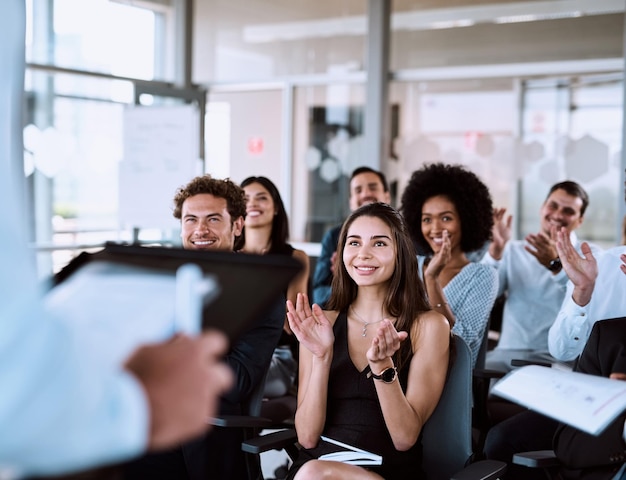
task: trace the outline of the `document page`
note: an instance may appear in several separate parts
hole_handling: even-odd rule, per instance
[[[368,466],[381,465],[382,463],[382,457],[378,455],[327,437],[323,436],[320,438],[326,442],[339,447],[337,451],[320,456],[318,460],[336,461],[354,465]]]
[[[200,282],[184,268],[181,275],[104,262],[94,262],[84,266],[67,279],[46,294],[44,304],[46,310],[60,319],[73,330],[82,332],[83,341],[93,342],[93,349],[103,349],[101,357],[117,365],[121,363],[138,345],[166,340],[176,333],[197,334],[200,330],[201,319],[191,291],[192,281]],[[208,275],[203,279],[206,287],[199,295],[210,301],[220,290],[216,279]]]
[[[620,414],[626,410],[626,382],[592,375],[532,365],[519,368],[509,373],[494,386],[492,393],[527,407],[533,410],[579,429],[593,435],[597,435]]]

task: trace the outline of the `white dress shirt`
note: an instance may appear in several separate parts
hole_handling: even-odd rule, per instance
[[[626,276],[620,269],[621,262],[620,254],[626,253],[626,246],[619,246],[599,253],[593,252],[598,262],[598,274],[590,302],[584,306],[577,305],[572,298],[574,286],[572,282],[568,282],[566,294],[563,303],[555,321],[549,331],[549,350],[552,356],[562,361],[571,361],[580,355],[587,341],[594,323],[599,320],[626,316]]]

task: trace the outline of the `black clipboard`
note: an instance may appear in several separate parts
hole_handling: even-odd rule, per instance
[[[180,266],[190,263],[199,266],[203,273],[216,280],[219,292],[202,308],[202,329],[213,328],[224,332],[233,343],[260,315],[265,314],[280,298],[284,299],[288,284],[302,269],[300,262],[290,256],[282,255],[257,255],[219,251],[198,251],[179,248],[157,247],[107,243],[102,251],[94,253],[82,253],[74,259],[53,278],[53,286],[62,284],[87,265],[101,264],[115,264],[127,267],[137,267],[143,271],[174,276]],[[106,291],[101,295],[106,302]]]

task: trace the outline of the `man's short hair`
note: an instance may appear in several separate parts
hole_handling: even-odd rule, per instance
[[[358,175],[365,173],[372,173],[378,176],[383,186],[384,193],[389,191],[387,180],[385,176],[382,172],[376,170],[369,167],[364,166],[362,167],[357,167],[352,173],[350,177],[350,182]]]
[[[206,175],[195,177],[187,184],[179,188],[176,192],[174,199],[174,203],[173,216],[180,220],[182,216],[182,207],[185,200],[190,197],[201,194],[210,194],[216,197],[225,199],[227,203],[227,210],[233,221],[240,217],[246,217],[246,208],[245,193],[243,189],[229,179],[216,179],[207,174]]]
[[[587,193],[582,186],[577,183],[573,181],[564,181],[556,184],[552,186],[547,195],[546,199],[555,191],[559,189],[563,190],[568,194],[575,197],[580,198],[583,202],[581,207],[580,216],[584,216],[585,211],[589,204],[589,198]]]

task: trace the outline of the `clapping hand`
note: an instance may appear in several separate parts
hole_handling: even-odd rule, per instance
[[[322,358],[331,354],[334,341],[333,327],[323,311],[316,303],[310,308],[308,297],[305,293],[298,293],[295,306],[291,301],[287,300],[287,316],[290,327],[300,343],[306,347],[314,356]]]
[[[556,247],[556,242],[553,240],[556,234],[556,226],[552,230],[552,238],[544,232],[540,232],[536,234],[529,234],[525,239],[528,244],[524,247],[526,251],[530,253],[538,260],[540,264],[547,268],[552,260],[554,260],[558,255]]]
[[[497,260],[501,259],[506,244],[510,240],[512,233],[511,224],[512,226],[512,214],[505,217],[506,209],[504,208],[495,208],[493,215],[494,223],[492,229],[492,240],[489,251],[492,257]]]
[[[388,319],[384,319],[378,328],[375,336],[372,340],[371,345],[366,354],[370,367],[374,364],[382,362],[391,357],[399,350],[401,343],[408,337],[408,333],[403,331],[399,332],[396,330],[392,322]]]
[[[565,271],[575,287],[572,297],[578,305],[583,306],[589,302],[595,285],[595,281],[598,274],[597,262],[587,242],[583,242],[581,245],[582,258],[577,252],[571,242],[569,234],[565,228],[562,228],[556,232],[556,246],[558,255]]]
[[[442,235],[442,245],[438,252],[434,254],[424,272],[425,276],[437,278],[445,266],[451,259],[451,243],[450,236],[447,230],[443,230]]]

